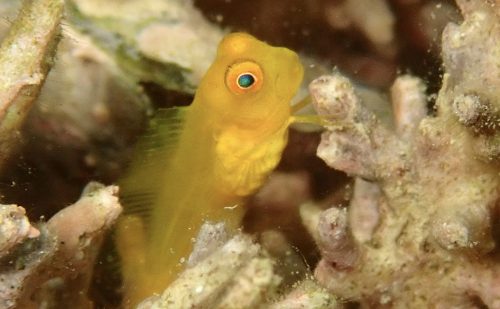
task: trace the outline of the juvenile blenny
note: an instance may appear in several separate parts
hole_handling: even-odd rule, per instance
[[[199,85],[193,103],[188,107],[160,110],[152,122],[148,131],[138,144],[136,155],[125,178],[120,182],[121,198],[126,211],[117,228],[117,246],[121,261],[124,282],[125,306],[135,305],[143,299],[166,288],[182,269],[182,260],[188,256],[192,248],[192,240],[205,220],[226,222],[229,226],[239,227],[245,209],[239,205],[242,199],[256,190],[279,161],[287,141],[288,127],[292,120],[290,102],[297,91],[303,76],[303,69],[296,54],[285,48],[273,47],[247,34],[233,33],[226,36],[219,45],[216,58]]]

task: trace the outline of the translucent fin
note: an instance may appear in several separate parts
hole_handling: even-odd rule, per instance
[[[312,104],[312,100],[311,96],[305,96],[302,100],[291,106],[291,112],[292,116],[290,117],[289,124],[303,124],[316,126],[323,127],[331,124],[330,122],[316,114],[296,114],[300,111],[311,104]]]
[[[149,216],[153,201],[158,192],[160,181],[177,147],[179,138],[183,129],[185,116],[189,107],[175,107],[177,108],[162,109],[158,110],[155,116],[151,121],[148,129],[144,135],[137,143],[133,159],[127,173],[123,179],[119,181],[121,201],[125,208],[125,215],[131,214],[138,215],[146,219]]]
[[[318,115],[294,115],[290,117],[290,123],[299,123],[315,125],[320,126],[326,126],[331,124],[330,122],[324,119]]]
[[[146,236],[142,220],[135,216],[125,216],[118,222],[116,230],[116,248],[121,258],[122,273],[123,279],[123,285],[126,297],[123,301],[124,308],[132,308],[131,300],[134,300],[133,305],[137,305],[138,299],[135,295],[142,295],[145,293],[139,289],[147,287],[140,287],[134,284],[134,282],[146,282],[144,276],[146,275],[145,271],[146,259],[145,255],[146,249]]]
[[[297,112],[311,104],[312,102],[311,96],[307,96],[302,99],[302,100],[291,106],[291,112],[292,114],[296,114]]]

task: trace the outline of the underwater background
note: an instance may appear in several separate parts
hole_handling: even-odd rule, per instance
[[[404,0],[303,0],[248,1],[226,0],[76,0],[72,1],[46,0],[31,1],[0,0],[0,69],[0,191],[1,195],[0,226],[0,308],[120,308],[123,291],[119,259],[113,249],[113,225],[121,211],[117,183],[123,178],[134,155],[134,147],[158,109],[189,105],[206,70],[214,60],[218,43],[228,32],[246,32],[273,46],[283,46],[298,53],[305,71],[303,82],[291,105],[309,96],[312,103],[300,111],[300,115],[318,114],[326,123],[293,124],[279,164],[257,191],[245,199],[245,214],[239,231],[229,231],[216,224],[204,226],[195,243],[187,271],[161,295],[140,305],[147,308],[500,308],[500,260],[498,254],[500,231],[500,2],[492,0],[450,1]]]

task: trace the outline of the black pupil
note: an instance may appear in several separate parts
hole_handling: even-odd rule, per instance
[[[253,85],[255,81],[255,79],[253,75],[251,74],[241,74],[238,78],[238,85],[243,88],[247,88]]]

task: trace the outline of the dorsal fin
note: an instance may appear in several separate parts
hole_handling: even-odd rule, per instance
[[[125,177],[119,181],[121,202],[124,206],[124,212],[126,215],[131,214],[139,215],[146,218],[149,216],[151,208],[158,191],[159,178],[163,177],[163,175],[177,147],[180,135],[183,129],[186,113],[189,107],[176,107],[165,109],[159,109],[151,120],[147,130],[137,143],[133,158]]]

